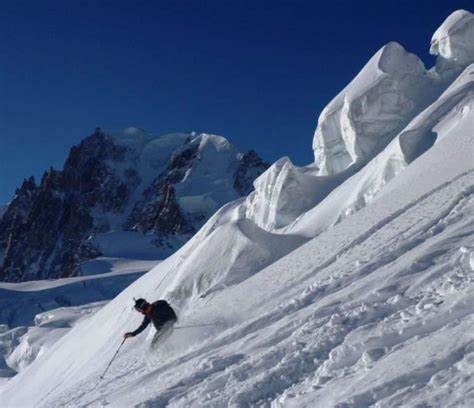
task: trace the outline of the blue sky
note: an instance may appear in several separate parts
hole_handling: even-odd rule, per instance
[[[33,175],[38,179],[49,166],[61,168],[71,147],[99,126],[108,129],[136,126],[155,134],[179,131],[193,131],[221,134],[242,149],[253,148],[269,162],[287,154],[297,165],[312,162],[311,143],[318,116],[323,108],[357,73],[374,53],[387,42],[395,40],[424,60],[427,66],[432,66],[435,60],[428,53],[431,34],[453,10],[470,7],[468,1],[405,0],[365,1],[334,0],[327,2],[309,1],[229,1],[139,1],[37,1],[5,0],[0,15],[0,54],[3,58],[0,67],[0,203],[7,203],[24,178]]]

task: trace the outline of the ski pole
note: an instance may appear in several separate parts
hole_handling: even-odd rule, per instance
[[[214,324],[202,324],[198,325],[188,325],[176,326],[172,329],[178,330],[179,329],[194,328],[201,327],[214,326]]]
[[[106,368],[104,372],[100,378],[102,381],[107,371],[111,365],[113,361],[117,355],[120,349],[124,343],[126,339],[127,338],[124,338],[121,343],[111,360]]]

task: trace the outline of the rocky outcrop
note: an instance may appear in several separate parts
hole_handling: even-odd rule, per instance
[[[148,202],[143,201],[135,208],[135,212],[131,219],[136,221],[131,229],[144,233],[154,231],[166,234],[177,234],[194,232],[193,226],[187,222],[177,202],[175,190],[171,184],[167,183],[163,184],[161,181],[149,187],[151,188],[146,192],[152,197]],[[152,195],[151,191],[155,192]]]
[[[268,163],[263,161],[254,150],[250,150],[246,153],[242,154],[239,158],[238,166],[235,172],[235,177],[234,188],[240,194],[244,196],[249,194],[253,189],[253,181],[269,167]]]
[[[92,219],[88,212],[76,197],[64,190],[64,182],[62,173],[52,169],[43,176],[40,186],[34,186],[31,179],[25,182],[15,197],[1,221],[0,229],[2,233],[2,246],[5,250],[2,268],[2,279],[6,281],[16,281],[48,278],[52,276],[61,277],[72,276],[80,261],[97,256],[99,252],[85,245],[84,239],[90,231],[93,225]]]

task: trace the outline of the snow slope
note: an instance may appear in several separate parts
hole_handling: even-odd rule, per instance
[[[0,388],[0,399],[6,407],[216,407],[322,407],[352,408],[408,406],[474,407],[474,173],[474,149],[473,68],[471,64],[452,85],[448,84],[425,105],[406,113],[399,128],[365,158],[370,162],[362,169],[348,168],[336,174],[322,174],[317,164],[296,169],[287,158],[280,160],[257,180],[254,194],[221,207],[185,246],[140,278],[89,318],[78,323],[33,362]],[[139,337],[127,340],[104,379],[99,379],[122,340],[123,333],[138,326],[141,319],[131,308],[134,296],[151,299],[166,298],[176,308],[179,320],[175,331],[155,352],[148,348],[153,329]],[[397,46],[391,45],[403,60],[417,61]],[[20,348],[14,361],[23,361]],[[444,26],[455,24],[449,17]]]
[[[473,328],[474,232],[474,171],[472,164],[472,134],[455,132],[441,140],[391,182],[371,204],[247,279],[202,298],[202,288],[192,293],[200,279],[185,280],[180,274],[205,272],[185,268],[187,258],[196,254],[195,242],[216,234],[225,239],[219,228],[201,232],[182,249],[133,284],[91,318],[75,327],[34,363],[7,383],[1,391],[6,406],[144,406],[271,406],[316,406],[364,407],[378,402],[385,405],[435,403],[439,406],[470,406],[474,397],[469,390],[474,359]],[[178,329],[157,355],[150,354],[143,338],[130,339],[102,383],[97,380],[120,342],[122,333],[137,324],[140,318],[130,309],[132,297],[138,295],[153,298],[165,297],[179,306],[180,326],[211,324],[211,326]],[[191,291],[185,302],[176,289],[184,287]],[[214,225],[232,209],[227,208],[209,222]]]

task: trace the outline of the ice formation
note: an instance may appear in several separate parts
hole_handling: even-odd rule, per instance
[[[474,15],[467,11],[463,10],[458,10],[451,14],[439,28],[437,29],[432,38],[431,43],[430,53],[436,55],[445,60],[453,62],[463,68],[474,61]]]
[[[248,197],[245,204],[246,216],[263,228],[271,231],[283,228],[295,220],[303,213],[316,205],[346,176],[348,172],[332,176],[319,176],[316,167],[312,165],[304,167],[296,166],[285,156],[276,162],[254,182],[255,190]]]
[[[321,113],[313,142],[315,161],[321,175],[328,175],[340,172],[351,166],[363,165],[377,153],[407,124],[409,120],[433,99],[433,80],[418,57],[405,51],[402,46],[396,43],[389,43],[376,53],[356,77]]]
[[[341,216],[353,213],[367,204],[389,180],[396,175],[435,141],[437,136],[433,128],[462,97],[470,99],[470,73],[461,74],[460,68],[474,62],[474,42],[471,38],[474,32],[474,19],[472,14],[461,10],[452,14],[435,33],[430,51],[439,53],[449,70],[442,71],[439,58],[436,67],[428,71],[418,57],[408,52],[400,45],[394,42],[388,44],[376,53],[352,82],[328,104],[320,115],[313,141],[315,163],[305,167],[294,166],[288,158],[280,159],[255,181],[255,191],[247,200],[246,215],[262,227],[273,231],[288,227],[307,211],[315,206],[335,188],[360,170],[366,176],[358,175],[360,182],[348,198]],[[450,90],[449,97],[444,92],[459,75],[463,84],[462,89]],[[369,168],[361,170],[369,162]]]

